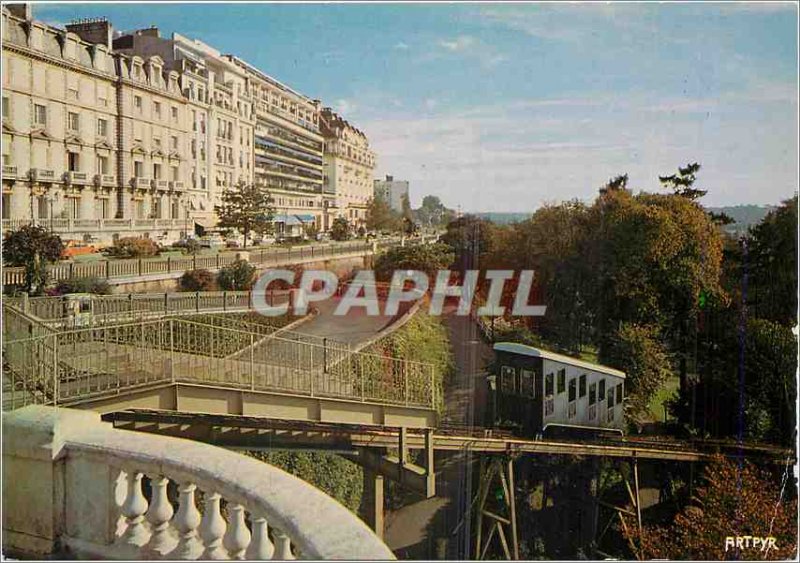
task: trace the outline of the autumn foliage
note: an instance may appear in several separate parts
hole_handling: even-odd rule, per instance
[[[675,516],[673,523],[668,526],[644,526],[640,538],[634,518],[627,516],[628,538],[640,559],[717,560],[797,560],[797,500],[794,494],[795,487],[790,467],[780,483],[769,473],[746,461],[741,462],[720,457],[708,465],[704,473],[704,484],[698,488],[690,504]],[[776,549],[767,550],[753,549],[725,549],[725,539],[730,536],[776,537]]]

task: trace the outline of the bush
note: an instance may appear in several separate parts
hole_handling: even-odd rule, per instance
[[[217,276],[217,283],[222,290],[250,290],[255,282],[255,276],[256,268],[244,260],[238,259],[236,261],[220,270]]]
[[[205,269],[187,270],[180,278],[178,282],[179,290],[184,292],[211,291],[215,290],[217,286],[216,282],[216,278],[214,274],[208,270]]]
[[[105,252],[110,256],[120,258],[139,258],[153,256],[159,254],[159,247],[153,240],[145,238],[129,237],[125,237],[117,240],[112,247],[109,247]]]
[[[56,286],[54,295],[62,295],[74,293],[89,293],[106,295],[111,293],[111,288],[106,280],[98,278],[72,278],[60,281]]]
[[[333,241],[344,241],[349,239],[350,235],[350,227],[346,219],[342,217],[337,217],[333,222],[330,231],[330,236]]]

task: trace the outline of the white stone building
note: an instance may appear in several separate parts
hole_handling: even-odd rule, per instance
[[[402,180],[396,180],[390,175],[386,175],[385,180],[374,180],[374,196],[381,198],[389,204],[392,209],[398,212],[402,212],[402,205],[403,199],[409,197],[409,182]]]

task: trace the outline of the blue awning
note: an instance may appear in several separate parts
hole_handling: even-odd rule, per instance
[[[315,222],[315,217],[314,215],[306,214],[302,214],[298,215],[295,215],[296,218],[305,223],[311,223]]]
[[[303,222],[294,215],[276,215],[273,219],[273,223],[283,223],[288,226],[297,225],[303,225]]]

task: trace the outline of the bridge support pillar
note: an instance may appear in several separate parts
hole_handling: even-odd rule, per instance
[[[383,539],[384,533],[384,477],[376,472],[364,469],[364,494],[365,518],[366,522],[379,538]]]
[[[485,558],[494,538],[498,538],[502,550],[501,557],[510,560],[519,560],[519,551],[517,530],[513,464],[513,459],[509,458],[505,460],[496,458],[485,464],[481,459],[481,471],[477,502],[475,559],[481,560]]]

